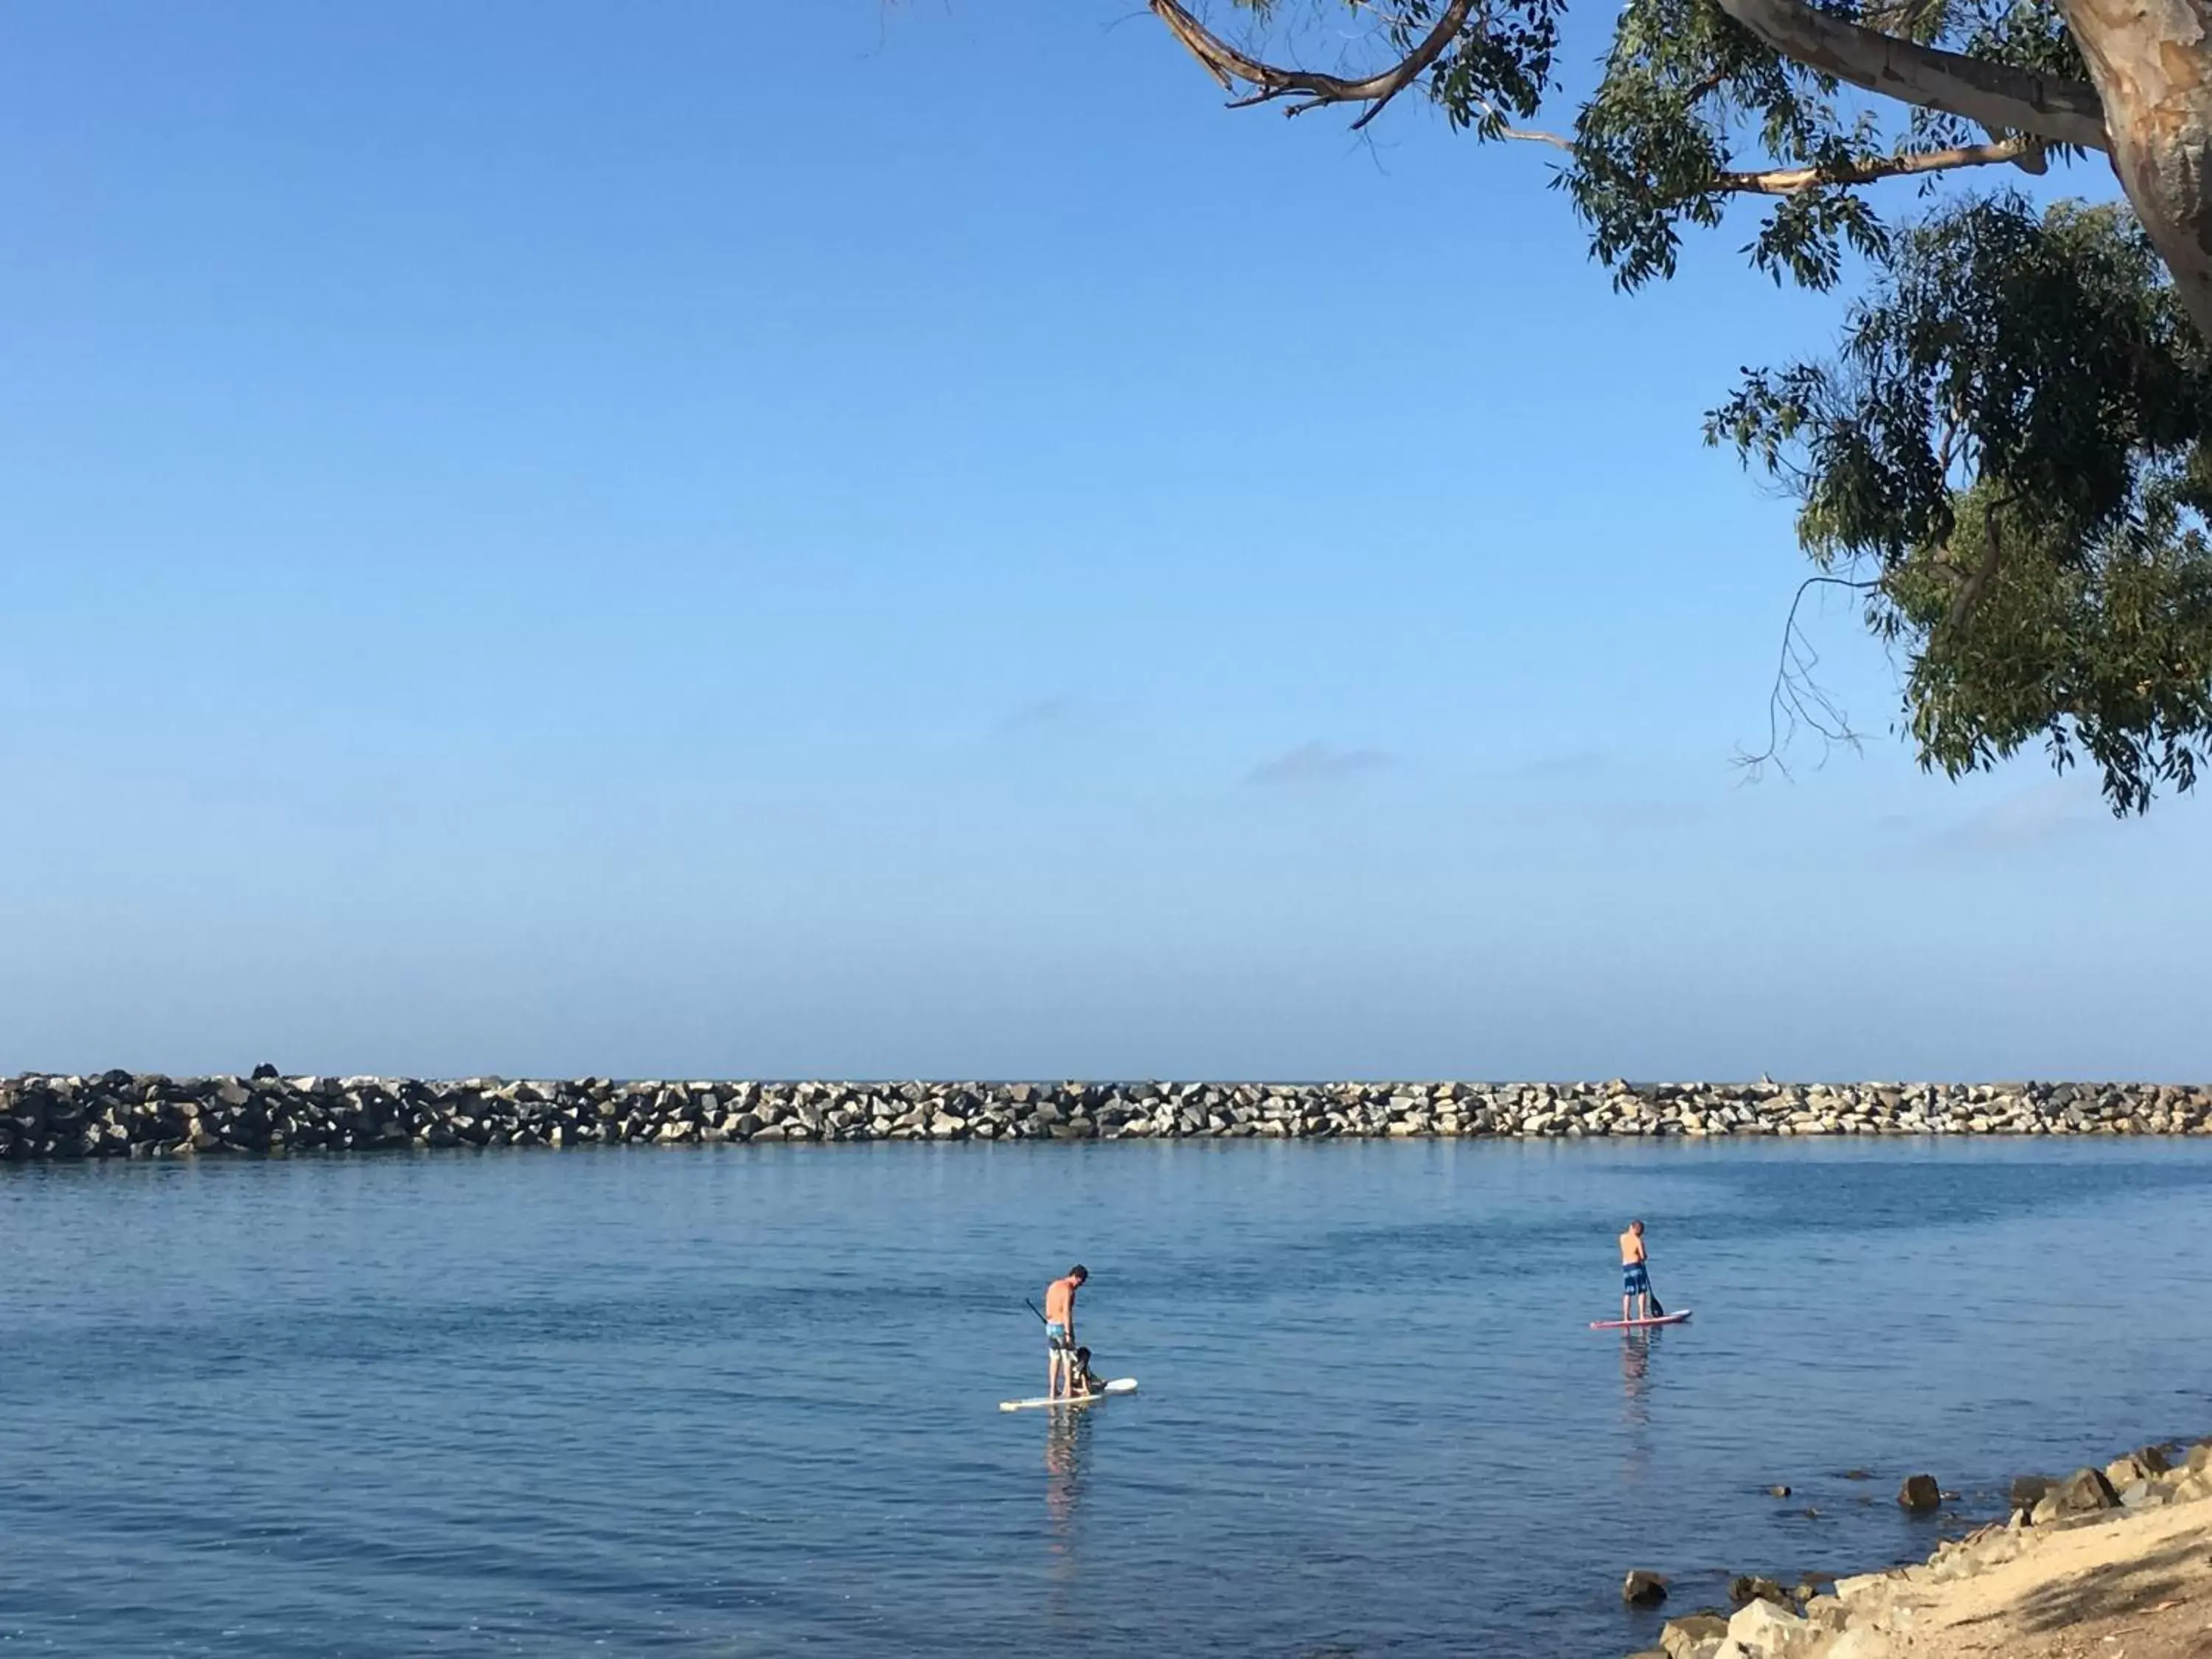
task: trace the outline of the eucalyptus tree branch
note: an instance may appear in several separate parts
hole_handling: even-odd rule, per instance
[[[1856,160],[1841,165],[1722,173],[1716,176],[1712,188],[1729,193],[1785,196],[1818,186],[1860,185],[1893,177],[1915,175],[1954,168],[2010,162],[2033,174],[2046,171],[2044,141],[2033,136],[2023,135],[1989,143]]]
[[[2051,142],[2109,152],[2103,104],[2095,88],[2086,82],[2050,77],[2017,67],[1923,45],[1871,29],[1799,0],[1716,0],[1724,12],[1781,56],[1866,89],[1918,106],[1948,112],[1997,131],[2025,131]]]
[[[1474,0],[1449,0],[1424,38],[1400,62],[1377,74],[1357,80],[1267,64],[1237,49],[1209,31],[1176,0],[1148,0],[1149,8],[1225,89],[1233,92],[1241,85],[1254,88],[1249,95],[1236,100],[1231,107],[1243,107],[1297,94],[1304,99],[1285,111],[1293,115],[1332,105],[1362,102],[1369,106],[1352,125],[1356,131],[1375,118],[1388,103],[1428,70],[1465,25],[1473,10]]]

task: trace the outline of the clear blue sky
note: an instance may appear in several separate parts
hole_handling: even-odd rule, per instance
[[[1738,367],[1823,345],[1837,311],[1747,272],[1732,230],[1696,244],[1672,288],[1616,298],[1531,149],[1483,149],[1408,106],[1363,146],[1334,115],[1237,114],[1126,0],[656,3],[72,3],[0,13],[0,1066],[659,1074],[2209,1076],[2207,807],[2185,799],[2126,824],[2034,757],[1964,787],[1921,775],[1895,740],[1747,788],[1729,761],[1758,738],[1782,614],[1802,570],[1781,502],[1697,436]],[[1892,671],[1841,612],[1814,628],[1845,703],[1877,735],[1895,713]]]

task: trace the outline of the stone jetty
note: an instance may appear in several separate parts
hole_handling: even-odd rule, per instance
[[[2212,1087],[2106,1084],[1630,1084],[1081,1082],[1038,1083],[514,1080],[489,1078],[435,1081],[370,1077],[283,1076],[266,1065],[249,1074],[181,1078],[118,1071],[88,1076],[29,1073],[0,1080],[0,1158],[27,1160],[435,1148],[809,1141],[1160,1139],[1183,1138],[1637,1138],[1814,1135],[2143,1135],[2212,1133]]]

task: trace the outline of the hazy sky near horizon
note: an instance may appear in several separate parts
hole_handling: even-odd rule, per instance
[[[1756,743],[1797,557],[1788,507],[1698,435],[1739,367],[1824,347],[1840,304],[1777,289],[1741,264],[1737,228],[1692,242],[1674,284],[1616,297],[1533,150],[1480,147],[1409,105],[1361,144],[1334,114],[1236,113],[1148,20],[1091,0],[619,8],[592,2],[79,4],[1,12],[0,734],[0,1067],[755,1075],[2212,1076],[2206,803],[2179,798],[2128,823],[2035,755],[1964,786],[1922,775],[1893,736],[1894,672],[1840,609],[1808,624],[1869,746],[1747,787],[1730,757]]]

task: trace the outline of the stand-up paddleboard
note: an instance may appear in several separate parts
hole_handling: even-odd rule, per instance
[[[1692,1317],[1691,1310],[1683,1310],[1650,1318],[1590,1322],[1590,1329],[1616,1329],[1641,1328],[1672,1325],[1686,1322]]]
[[[1100,1393],[1057,1398],[1040,1397],[1004,1401],[999,1405],[1003,1413],[1034,1408],[1085,1407],[1109,1396],[1134,1393],[1139,1384],[1133,1376],[1107,1381]]]

